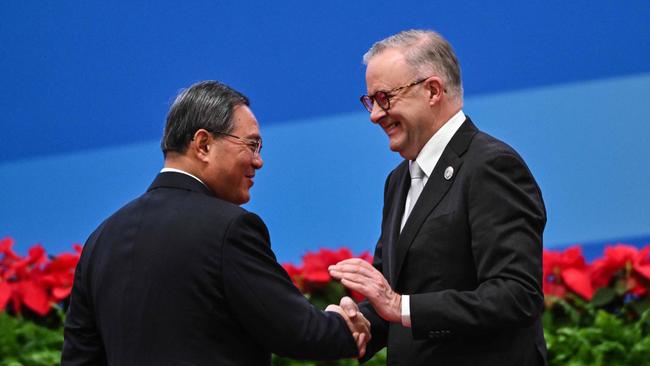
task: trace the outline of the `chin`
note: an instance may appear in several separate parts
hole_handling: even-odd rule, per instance
[[[390,150],[399,154],[403,157],[406,158],[404,155],[405,155],[405,152],[403,147],[397,143],[393,144],[394,143],[390,143],[389,146]]]
[[[239,198],[239,205],[245,204],[246,203],[250,201],[250,194],[247,192],[240,197]]]

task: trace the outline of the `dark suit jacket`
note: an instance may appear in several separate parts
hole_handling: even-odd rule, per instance
[[[277,261],[270,247],[267,229],[259,217],[237,206],[214,197],[211,191],[193,178],[182,173],[160,173],[147,192],[121,209],[100,225],[87,241],[76,270],[70,307],[66,318],[62,365],[271,365],[271,352],[294,358],[329,359],[356,356],[356,346],[343,319],[337,314],[318,311],[301,295]]]
[[[394,323],[389,324],[379,317],[366,302],[362,310],[372,322],[372,339],[367,357],[387,345],[389,365],[493,365],[504,366],[541,365],[545,363],[546,349],[540,317],[543,306],[542,277],[542,234],[547,219],[541,193],[531,173],[522,159],[511,147],[478,130],[468,118],[461,126],[443,152],[401,233],[400,223],[410,182],[407,161],[402,162],[389,176],[386,183],[381,236],[375,251],[374,266],[382,272],[397,293],[410,295],[411,329]],[[445,179],[444,173],[448,166],[453,168],[452,179]]]

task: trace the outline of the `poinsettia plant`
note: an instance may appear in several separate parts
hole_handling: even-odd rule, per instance
[[[650,356],[650,244],[640,249],[623,243],[605,247],[603,256],[590,263],[586,261],[579,245],[562,250],[543,250],[543,286],[546,308],[543,318],[550,365],[583,364],[639,364],[638,360],[647,360]],[[21,359],[26,357],[57,360],[62,341],[62,327],[63,307],[59,305],[68,301],[74,276],[74,270],[81,254],[81,246],[74,244],[72,252],[49,256],[41,245],[33,245],[25,256],[18,255],[13,249],[14,241],[10,238],[0,239],[0,313],[0,329],[15,329],[13,337],[6,331],[0,331],[0,359]],[[321,308],[339,301],[342,296],[349,296],[361,302],[362,296],[345,288],[329,276],[328,266],[356,256],[347,248],[333,249],[323,248],[303,255],[301,264],[284,263],[283,266],[295,284],[312,303]],[[326,365],[348,366],[356,364],[356,360],[344,360],[328,363],[316,363],[291,360],[274,356],[273,365]],[[384,349],[367,364],[373,365],[386,365],[386,353]],[[34,331],[47,323],[52,337]],[[357,256],[371,263],[373,257],[366,251]],[[5,343],[16,345],[11,353],[6,351]],[[23,364],[55,364],[57,361],[36,363],[30,361]],[[34,346],[31,350],[19,345],[23,343]],[[48,324],[46,318],[55,318],[59,320]],[[27,313],[36,324],[23,317]],[[46,343],[37,343],[38,339],[49,339]],[[28,337],[21,329],[30,329]],[[28,343],[21,341],[26,336]]]
[[[81,252],[81,245],[73,244],[74,252],[60,254],[52,258],[48,256],[44,248],[38,244],[31,247],[26,256],[20,256],[13,250],[14,240],[8,237],[0,240],[0,311],[8,308],[16,314],[21,314],[25,308],[40,316],[45,316],[52,310],[54,305],[68,299],[70,294],[74,277],[74,271]]]
[[[591,263],[587,263],[582,254],[580,247],[576,246],[560,251],[543,250],[543,282],[546,306],[550,310],[557,311],[554,306],[558,305],[566,310],[568,304],[575,310],[581,311],[587,306],[603,309],[613,313],[621,313],[628,317],[637,317],[645,310],[650,307],[650,244],[640,249],[630,245],[619,243],[605,248],[604,255]]]

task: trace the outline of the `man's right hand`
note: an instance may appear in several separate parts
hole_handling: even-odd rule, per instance
[[[340,302],[340,305],[330,304],[325,310],[339,313],[345,320],[356,343],[359,351],[358,357],[360,358],[364,356],[366,351],[366,343],[371,339],[370,328],[370,323],[359,310],[357,305],[350,297],[343,297]]]

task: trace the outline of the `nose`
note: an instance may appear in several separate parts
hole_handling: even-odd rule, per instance
[[[252,163],[253,163],[253,166],[256,170],[261,169],[264,164],[263,160],[261,156],[261,153],[258,153],[254,155]]]
[[[386,116],[387,112],[382,108],[381,108],[376,101],[375,103],[374,101],[372,110],[370,113],[370,120],[374,123],[379,123],[382,118]]]

